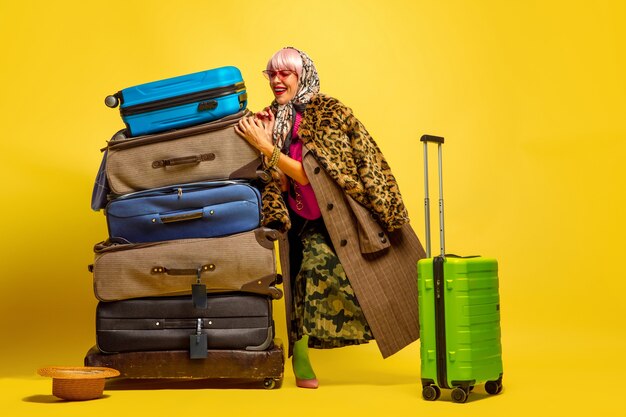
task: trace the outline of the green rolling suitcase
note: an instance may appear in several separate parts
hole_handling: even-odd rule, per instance
[[[417,262],[418,276],[421,370],[422,393],[425,400],[433,401],[439,398],[442,388],[451,389],[451,397],[453,402],[464,403],[475,385],[484,383],[485,392],[498,395],[502,389],[502,366],[499,296],[498,265],[496,259],[477,256],[463,257],[445,254],[443,211],[442,165],[441,150],[444,138],[425,134],[421,139],[424,148],[425,184],[426,249],[427,257]],[[427,148],[428,142],[436,142],[438,146],[439,190],[440,256],[431,257],[428,182],[428,159]]]

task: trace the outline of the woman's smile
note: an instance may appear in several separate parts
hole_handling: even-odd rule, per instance
[[[270,86],[277,102],[282,105],[286,104],[292,100],[296,95],[298,87],[298,78],[294,71],[286,77],[280,77],[276,75],[270,79]]]
[[[274,94],[276,95],[280,95],[284,93],[287,89],[286,87],[282,86],[275,86],[274,89]]]

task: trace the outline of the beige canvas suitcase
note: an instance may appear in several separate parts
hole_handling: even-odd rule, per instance
[[[234,179],[255,180],[260,178],[265,180],[260,153],[234,132],[234,126],[242,117],[252,115],[248,112],[244,111],[212,122],[157,134],[129,138],[113,136],[106,149],[105,170],[109,188],[113,197],[139,191],[177,184],[215,180]]]
[[[261,294],[277,299],[282,298],[282,291],[275,286],[279,280],[277,273],[274,246],[274,242],[278,237],[278,231],[266,228],[258,228],[251,231],[222,237],[173,240],[145,243],[114,243],[110,241],[102,242],[94,246],[95,258],[94,263],[89,268],[93,273],[94,294],[99,301],[112,301],[145,297],[174,296],[191,294],[194,304],[201,307],[206,302],[206,293],[240,291]]]

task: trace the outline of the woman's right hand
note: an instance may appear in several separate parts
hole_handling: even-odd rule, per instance
[[[256,120],[260,120],[263,124],[265,132],[267,133],[270,138],[272,138],[275,121],[274,115],[270,108],[271,107],[267,107],[261,111],[257,112],[254,116]]]
[[[271,158],[275,147],[272,141],[273,131],[275,123],[274,115],[268,107],[251,117],[243,117],[234,128],[237,133],[257,149],[261,151],[266,158]],[[293,159],[284,154],[278,159],[278,164],[280,169],[278,174],[282,190],[286,191],[288,187],[287,177],[291,178],[295,181],[302,185],[308,184],[309,182],[301,162]]]
[[[243,117],[234,128],[236,133],[238,134],[254,147],[260,151],[266,156],[270,156],[272,154],[274,146],[273,145],[271,136],[267,134],[263,123],[255,117]]]

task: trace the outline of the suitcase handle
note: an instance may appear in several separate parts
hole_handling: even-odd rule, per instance
[[[205,161],[211,161],[215,159],[215,153],[205,153],[207,154],[194,155],[190,156],[167,159],[160,160],[156,160],[152,162],[152,168],[154,169],[163,168],[169,166],[181,165],[188,164],[196,164]]]
[[[205,303],[203,307],[198,305],[199,301],[205,301],[206,288],[201,282],[201,274],[207,271],[211,272],[215,270],[215,264],[205,264],[198,268],[181,269],[169,268],[161,266],[156,266],[152,267],[150,273],[153,275],[159,275],[164,274],[172,276],[197,276],[197,281],[196,285],[192,285],[192,297],[194,304],[197,308],[207,308]],[[241,291],[269,295],[274,299],[280,299],[283,295],[283,291],[272,285],[282,282],[282,275],[276,274],[272,274],[251,281],[241,286]]]
[[[419,141],[423,142],[424,166],[424,182],[425,196],[424,200],[425,212],[425,224],[426,246],[426,257],[431,258],[431,243],[430,220],[430,205],[428,179],[428,151],[427,146],[429,142],[437,143],[438,151],[438,167],[439,189],[439,215],[440,237],[440,245],[441,257],[445,256],[444,216],[443,184],[442,175],[442,145],[444,142],[444,138],[439,136],[429,135],[422,135]]]
[[[150,273],[154,275],[160,274],[164,274],[176,276],[197,276],[201,273],[207,271],[212,271],[216,268],[214,264],[207,264],[202,266],[199,268],[179,269],[173,268],[169,268],[161,266],[156,266],[152,267]]]
[[[422,135],[422,138],[421,136],[420,141],[425,142],[433,142],[441,144],[445,143],[444,142],[444,138],[442,137],[431,135]]]
[[[201,219],[204,217],[204,210],[196,210],[189,212],[179,213],[172,215],[159,216],[162,223],[170,223],[186,221]],[[208,213],[213,215],[213,209]]]

